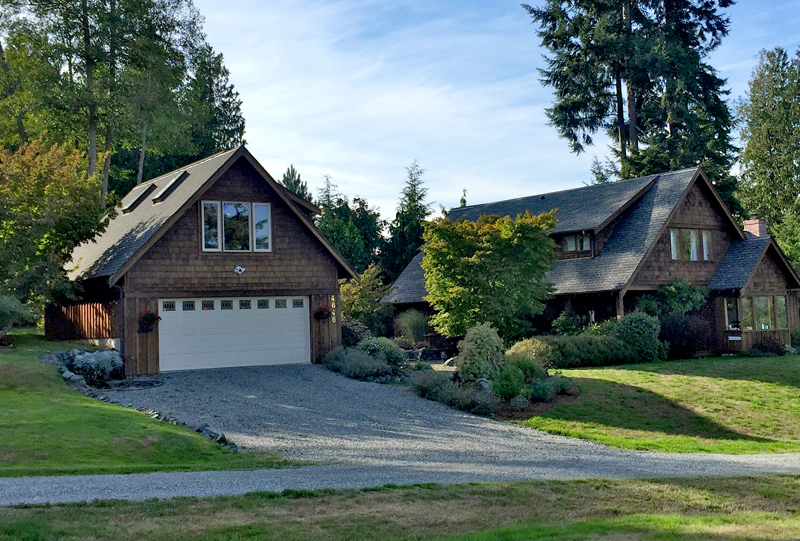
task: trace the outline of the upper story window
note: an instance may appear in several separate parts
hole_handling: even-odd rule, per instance
[[[564,245],[565,251],[569,252],[584,251],[591,250],[591,236],[587,233],[579,233],[565,236]]]
[[[669,229],[671,260],[694,261],[710,261],[711,257],[711,232],[708,230],[690,229]]]
[[[271,252],[271,205],[266,203],[202,201],[202,239],[204,251],[257,252]]]

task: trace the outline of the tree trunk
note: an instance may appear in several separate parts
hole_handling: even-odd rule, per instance
[[[147,122],[145,121],[142,131],[142,143],[140,153],[136,185],[140,185],[143,179],[143,169],[146,151],[147,139]]]
[[[91,49],[91,37],[90,32],[87,0],[81,0],[81,21],[83,41],[83,53],[86,70],[86,90],[88,98],[88,107],[89,111],[88,128],[89,145],[88,154],[88,175],[90,176],[94,174],[97,162],[97,105],[94,94],[94,69],[95,60],[94,55]]]
[[[18,131],[23,146],[27,144],[28,140],[27,132],[24,127],[23,119],[21,114],[16,114],[15,117]],[[10,71],[1,42],[0,45],[0,68],[7,76]],[[10,96],[14,94],[19,83],[19,81],[8,81],[5,90],[6,94]]]
[[[626,81],[629,131],[628,133],[630,150],[632,154],[638,154],[638,135],[637,116],[636,95],[630,58],[633,51],[629,51],[626,60],[626,72],[627,76]],[[632,25],[632,7],[631,0],[625,0],[623,11],[627,41],[630,45],[634,45]]]
[[[624,118],[624,106],[623,101],[621,76],[618,70],[615,75],[616,97],[617,121],[619,148],[622,157],[626,157],[625,121]]]
[[[116,90],[115,85],[117,44],[115,38],[115,32],[118,22],[116,19],[116,0],[111,0],[109,4],[110,21],[109,28],[109,46],[108,67],[109,71],[108,80],[108,94],[107,98],[110,105],[106,120],[104,150],[106,155],[103,166],[102,177],[102,188],[101,192],[104,197],[108,193],[108,184],[111,156],[111,152],[113,148],[113,121],[112,114],[113,106]]]

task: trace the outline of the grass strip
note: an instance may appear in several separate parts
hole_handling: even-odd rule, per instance
[[[105,501],[47,506],[24,506],[0,509],[0,540],[13,539],[128,540],[169,541],[200,540],[390,540],[455,539],[479,540],[546,539],[712,539],[716,540],[759,539],[800,539],[800,478],[787,475],[749,478],[707,478],[692,480],[559,481],[453,485],[425,485],[359,490],[288,491],[209,498],[182,498],[136,502]]]
[[[47,351],[68,349],[82,345],[73,343],[45,341],[38,331],[24,329],[9,336],[15,348],[0,350],[0,435],[0,476],[119,473],[268,468],[293,466],[299,464],[270,453],[236,453],[186,428],[153,419],[137,411],[92,399],[71,390],[52,366],[38,360]]]
[[[591,369],[564,370],[564,374],[575,379],[582,394],[573,401],[559,405],[539,416],[522,422],[526,426],[557,434],[593,440],[616,448],[679,453],[715,453],[738,454],[800,452],[800,356],[755,358],[714,358]]]

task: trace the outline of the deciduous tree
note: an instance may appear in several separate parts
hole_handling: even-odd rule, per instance
[[[435,329],[448,337],[463,336],[470,327],[486,322],[491,323],[506,340],[522,336],[532,328],[530,317],[544,311],[544,301],[551,296],[551,286],[543,281],[545,273],[553,264],[556,258],[554,241],[549,236],[556,222],[555,210],[548,213],[534,216],[527,212],[513,219],[509,217],[483,216],[476,222],[461,220],[453,222],[444,218],[436,218],[426,226],[423,268],[428,294],[426,298],[437,312],[430,320]]]

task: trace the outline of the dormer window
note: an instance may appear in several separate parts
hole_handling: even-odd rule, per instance
[[[587,251],[591,250],[591,236],[587,233],[581,233],[577,234],[566,235],[564,244],[566,252]]]
[[[271,252],[271,206],[267,203],[233,202],[217,201],[202,201],[202,241],[203,251],[250,252]]]

